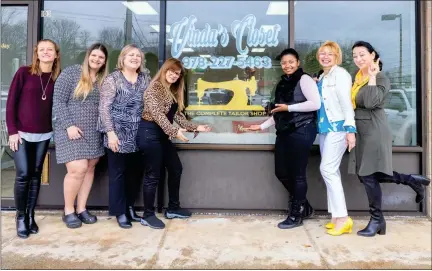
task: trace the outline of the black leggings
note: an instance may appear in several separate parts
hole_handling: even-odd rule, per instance
[[[18,144],[18,149],[14,154],[14,158],[16,170],[16,176],[14,188],[14,196],[16,209],[20,212],[26,212],[26,208],[33,211],[36,205],[40,187],[42,170],[45,158],[48,148],[50,140],[47,140],[39,142],[29,142],[23,139],[22,140],[22,144]]]
[[[307,169],[309,154],[317,132],[316,125],[313,121],[298,128],[294,131],[289,133],[279,133],[277,136],[275,146],[275,175],[288,191],[290,195],[296,200],[302,201],[306,200],[307,188]]]

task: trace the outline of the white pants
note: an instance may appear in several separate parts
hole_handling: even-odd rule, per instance
[[[346,132],[331,132],[319,135],[319,140],[321,156],[320,171],[323,178],[326,184],[327,190],[327,196],[328,212],[331,213],[333,218],[343,217],[347,216],[347,211],[343,187],[341,181],[340,166],[343,155],[347,147],[346,138]]]

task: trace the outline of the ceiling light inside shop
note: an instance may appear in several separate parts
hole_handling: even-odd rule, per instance
[[[160,32],[160,28],[159,25],[150,25],[150,27],[152,27],[155,31]],[[170,31],[170,25],[166,25],[166,32],[169,33]]]
[[[133,12],[138,15],[158,15],[158,13],[148,2],[144,1],[138,1],[136,2],[122,2],[122,4],[126,6],[128,8]]]
[[[288,15],[288,1],[284,2],[270,2],[269,6],[267,10],[266,15]]]
[[[255,53],[261,53],[265,51],[265,48],[252,48],[252,52]]]

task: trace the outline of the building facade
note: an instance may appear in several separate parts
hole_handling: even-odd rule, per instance
[[[33,47],[40,38],[50,38],[59,44],[63,68],[83,61],[86,48],[95,42],[103,42],[109,49],[108,69],[114,70],[120,50],[125,44],[134,43],[143,49],[147,67],[153,75],[168,57],[180,58],[186,67],[186,115],[195,121],[209,124],[214,128],[211,133],[199,135],[186,144],[177,144],[184,168],[181,189],[181,200],[184,207],[196,209],[231,210],[281,210],[287,208],[287,193],[274,175],[273,151],[275,136],[273,128],[257,133],[244,132],[243,127],[260,123],[268,117],[267,105],[272,99],[273,88],[282,73],[279,62],[275,58],[284,48],[293,47],[299,52],[303,69],[312,75],[320,70],[315,56],[317,49],[326,40],[338,41],[343,51],[343,65],[354,77],[356,69],[352,59],[351,47],[356,40],[367,40],[377,49],[384,64],[383,70],[391,81],[391,90],[385,108],[392,131],[394,169],[401,172],[426,174],[431,178],[431,1],[103,1],[3,0],[1,6],[2,17],[1,34],[2,208],[13,207],[13,184],[15,175],[11,153],[5,142],[5,105],[10,83],[17,68],[30,63]],[[52,144],[45,164],[39,206],[58,208],[63,205],[63,180],[66,170],[64,165],[57,165],[55,157],[55,144]],[[431,214],[430,186],[427,201],[415,205],[413,192],[407,187],[383,184],[383,210],[400,213]],[[326,210],[327,205],[325,185],[319,173],[319,150],[316,143],[311,152],[308,170],[309,200],[317,210]],[[361,211],[368,209],[366,195],[356,176],[347,174],[347,155],[341,165],[348,210]],[[96,177],[89,201],[89,206],[105,208],[108,203],[108,183],[105,158],[98,165]]]

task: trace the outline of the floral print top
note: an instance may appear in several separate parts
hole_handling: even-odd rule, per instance
[[[321,133],[336,132],[341,132],[356,133],[356,128],[352,126],[343,126],[344,122],[344,120],[342,120],[334,122],[330,122],[328,119],[324,106],[322,95],[322,86],[323,80],[321,79],[317,84],[319,92],[321,99],[321,106],[318,112],[318,133],[323,134]]]
[[[149,85],[151,78],[148,70],[139,73],[137,81],[133,84],[126,79],[121,71],[116,70],[105,78],[100,91],[99,116],[97,129],[104,134],[104,146],[108,149],[108,140],[107,133],[111,131],[115,132],[119,140],[119,153],[130,153],[138,151],[135,140],[139,124],[143,110],[143,96],[144,92]]]

